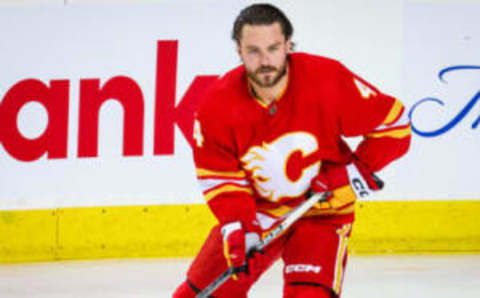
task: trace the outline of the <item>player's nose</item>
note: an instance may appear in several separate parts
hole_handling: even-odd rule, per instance
[[[262,66],[266,66],[270,65],[270,60],[271,60],[268,54],[263,53],[261,56],[260,61],[260,62]]]

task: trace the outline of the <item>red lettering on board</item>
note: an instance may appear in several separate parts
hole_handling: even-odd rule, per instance
[[[122,76],[111,78],[100,90],[100,79],[83,79],[80,83],[80,100],[79,123],[78,146],[78,157],[94,157],[98,156],[98,141],[99,111],[102,104],[108,100],[116,100],[121,103],[124,112],[123,123],[123,156],[139,156],[143,154],[144,106],[144,101],[142,91],[136,82],[130,78]]]
[[[182,98],[179,104],[175,108],[178,43],[177,41],[159,41],[157,49],[157,67],[155,109],[154,140],[154,155],[167,155],[174,154],[174,125],[177,124],[186,140],[192,145],[193,143],[193,115],[198,103],[200,96],[211,83],[216,80],[217,76],[197,76]]]
[[[67,158],[69,101],[69,80],[52,80],[49,87],[39,80],[27,79],[19,82],[8,90],[0,105],[0,143],[11,156],[22,161],[34,161],[46,153],[48,158]],[[98,157],[98,147],[99,111],[102,104],[108,100],[117,100],[123,107],[123,156],[143,156],[144,121],[145,105],[143,92],[135,80],[125,76],[117,76],[110,79],[101,87],[99,78],[80,79],[80,91],[78,119],[78,157]],[[176,105],[177,62],[178,57],[178,41],[157,41],[157,57],[154,116],[153,130],[154,140],[154,155],[174,155],[175,139],[174,131],[176,124],[189,144],[193,144],[193,115],[202,94],[205,90],[217,77],[216,75],[204,76],[196,76],[179,102]],[[38,102],[46,108],[48,115],[47,128],[43,134],[34,140],[29,139],[22,135],[17,125],[18,114],[23,105],[32,101]]]
[[[19,82],[9,89],[1,103],[0,110],[0,128],[1,126],[0,140],[6,151],[13,157],[22,161],[32,161],[38,159],[46,153],[49,159],[67,157],[68,121],[69,91],[69,80],[52,80],[49,87],[39,80],[33,79],[27,79]],[[46,110],[48,115],[48,122],[47,127],[43,133],[35,139],[29,139],[24,137],[18,128],[17,123],[18,114],[23,106],[27,103],[34,101],[42,104]]]

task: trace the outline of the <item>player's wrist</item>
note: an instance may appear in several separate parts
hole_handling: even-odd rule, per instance
[[[365,182],[369,189],[373,191],[381,190],[381,186],[374,180],[375,174],[366,163],[354,156],[354,158],[351,164],[354,165],[356,170],[360,173],[361,177]]]
[[[314,192],[330,192],[332,193],[329,199],[336,197],[345,199],[349,197],[348,201],[355,200],[356,198],[369,196],[371,192],[380,189],[373,178],[373,173],[361,161],[355,158],[348,164],[342,164],[327,162],[323,163],[320,173],[312,179],[311,186],[311,190]]]
[[[322,167],[320,174],[324,176],[324,179],[329,186],[329,190],[333,190],[349,184],[353,186],[356,181],[359,181],[371,190],[377,190],[378,188],[372,177],[374,173],[369,169],[367,165],[355,157],[350,163],[346,164],[325,163]]]

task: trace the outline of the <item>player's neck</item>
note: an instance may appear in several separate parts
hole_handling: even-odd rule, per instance
[[[288,84],[289,70],[287,65],[286,73],[274,86],[270,87],[263,87],[250,80],[250,85],[254,94],[256,98],[264,103],[264,104],[269,105],[274,101],[281,97],[286,89]]]

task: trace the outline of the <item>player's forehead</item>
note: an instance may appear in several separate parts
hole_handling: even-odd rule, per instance
[[[286,41],[281,26],[278,22],[275,22],[271,24],[262,24],[258,25],[246,24],[242,27],[240,38],[240,46],[245,47],[267,47],[274,44],[278,43],[282,43]]]

